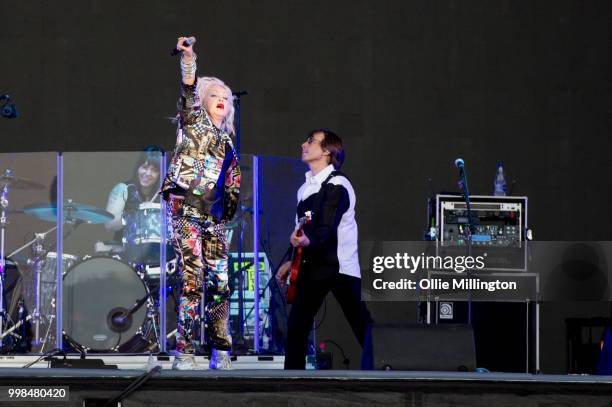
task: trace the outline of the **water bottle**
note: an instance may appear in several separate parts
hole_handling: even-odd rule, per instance
[[[496,175],[494,181],[494,191],[493,196],[506,196],[506,184],[504,174],[503,165],[502,161],[497,164],[497,170]]]

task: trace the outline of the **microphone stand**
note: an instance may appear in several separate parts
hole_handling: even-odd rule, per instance
[[[236,136],[236,151],[238,159],[240,161],[241,151],[241,131],[240,127],[241,119],[240,115],[241,109],[241,97],[248,95],[248,91],[244,90],[241,91],[233,92],[235,113],[234,114],[234,120]]]
[[[465,168],[463,165],[459,166],[460,177],[461,179],[462,191],[466,204],[468,220],[468,242],[472,243],[471,242],[471,237],[474,230],[474,226],[470,202],[470,196]]]
[[[467,175],[463,161],[458,166],[460,175],[463,195],[466,203],[468,221],[467,234],[467,240],[468,256],[472,256],[472,236],[474,229],[472,213],[470,203],[470,196],[467,179]],[[471,291],[469,291],[468,304],[468,324],[472,325],[471,324],[472,318],[472,304]],[[467,272],[469,278],[470,271],[468,268]]]
[[[238,336],[238,341],[236,341],[236,347],[244,347],[245,343],[244,330],[244,283],[244,272],[242,264],[243,260],[244,238],[244,229],[245,223],[242,218],[238,224],[238,241],[237,252],[238,256],[237,260],[238,276],[238,293],[239,317]],[[247,90],[233,92],[235,113],[234,114],[234,120],[236,139],[236,152],[238,160],[240,162],[241,154],[241,97],[249,94]],[[242,205],[239,205],[239,210],[242,211]],[[205,315],[202,315],[202,322],[204,321]]]

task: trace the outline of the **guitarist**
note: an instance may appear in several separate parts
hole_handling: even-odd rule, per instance
[[[312,221],[304,225],[303,233],[300,237],[296,230],[290,235],[290,242],[293,247],[303,246],[302,264],[300,268],[296,293],[288,320],[285,362],[285,369],[304,369],[308,338],[316,313],[330,290],[339,303],[359,343],[363,346],[371,324],[371,317],[365,305],[361,300],[361,286],[357,247],[357,225],[355,219],[355,196],[354,191],[347,177],[339,171],[344,159],[343,145],[339,136],[327,129],[319,129],[311,132],[306,141],[301,145],[301,160],[311,168],[306,174],[306,181],[297,192],[297,219],[302,218],[307,210],[312,212]],[[286,280],[291,264],[290,260],[280,267],[277,276],[282,284]]]

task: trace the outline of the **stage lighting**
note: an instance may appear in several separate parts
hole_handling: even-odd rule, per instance
[[[4,105],[0,111],[0,115],[5,118],[9,118],[10,119],[18,117],[18,114],[15,106],[16,105],[8,103]]]
[[[4,101],[4,105],[0,108],[0,116],[4,117],[5,118],[9,118],[9,119],[18,117],[18,115],[16,107],[14,104],[9,103],[11,99],[11,95],[7,94],[3,94],[1,95],[0,96],[0,101]]]

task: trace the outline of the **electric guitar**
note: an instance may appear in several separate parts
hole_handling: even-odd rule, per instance
[[[297,282],[302,260],[303,246],[298,246],[293,249],[290,271],[289,282],[287,293],[287,303],[292,304],[295,298],[296,294],[296,290]],[[311,222],[312,216],[312,211],[306,211],[304,216],[298,220],[298,228],[296,234],[298,236],[303,236],[303,226]]]

